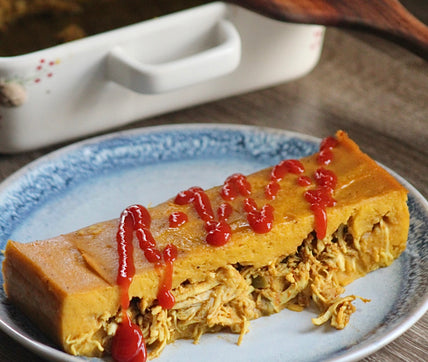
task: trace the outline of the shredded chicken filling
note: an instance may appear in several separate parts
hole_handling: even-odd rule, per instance
[[[133,321],[141,327],[149,350],[149,359],[159,356],[166,344],[182,338],[193,339],[196,343],[204,333],[226,330],[239,334],[238,344],[240,344],[244,335],[248,330],[249,321],[265,315],[276,313],[285,308],[297,311],[303,310],[312,301],[320,309],[320,315],[311,321],[317,326],[328,322],[337,329],[344,329],[356,307],[351,303],[357,298],[367,300],[353,295],[342,297],[344,290],[337,277],[337,272],[359,273],[357,264],[362,254],[360,240],[356,241],[349,232],[347,225],[343,225],[329,238],[318,240],[313,233],[306,238],[294,255],[279,259],[262,268],[254,268],[253,266],[229,265],[209,274],[205,281],[197,283],[185,282],[173,291],[176,298],[175,306],[170,310],[165,310],[156,304],[148,305],[142,299],[134,298],[129,309]],[[384,258],[383,264],[390,264],[387,222],[382,220],[373,228],[372,232],[381,233],[384,241],[377,250],[378,258]],[[105,335],[103,345],[107,347],[121,320],[120,313],[115,317],[101,321],[101,328]]]

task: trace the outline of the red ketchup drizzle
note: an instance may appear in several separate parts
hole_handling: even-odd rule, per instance
[[[271,179],[270,183],[266,186],[265,191],[265,195],[267,199],[273,200],[276,196],[279,190],[280,190],[280,186],[279,182],[284,178],[287,173],[300,174],[304,172],[305,170],[303,165],[300,161],[291,159],[292,160],[283,160],[278,164],[274,166],[271,172]]]
[[[301,177],[300,175],[297,181],[298,185],[304,187],[306,186],[310,186],[312,183],[311,179],[307,176],[303,175]]]
[[[202,188],[198,187],[192,187],[187,190],[178,193],[174,201],[176,205],[184,205],[192,203],[200,218],[204,221],[208,221],[214,218],[214,216],[210,200]]]
[[[188,220],[188,218],[186,214],[182,212],[173,212],[169,217],[169,227],[174,228],[180,227],[181,226],[185,224]]]
[[[171,309],[175,302],[174,297],[171,292],[173,268],[173,262],[177,256],[177,248],[173,245],[167,245],[162,254],[161,254],[156,245],[156,242],[150,230],[151,218],[147,209],[140,205],[132,205],[122,212],[116,237],[119,257],[119,265],[118,269],[117,282],[120,289],[120,302],[122,310],[122,322],[120,323],[112,342],[112,355],[115,361],[120,362],[144,362],[147,358],[147,352],[143,335],[141,329],[135,324],[131,322],[126,312],[129,306],[129,288],[135,273],[135,267],[133,257],[133,246],[132,242],[134,229],[140,246],[147,260],[152,263],[157,267],[161,266],[162,255],[166,265],[163,278],[160,285],[157,297],[159,305],[166,309]]]
[[[235,173],[227,178],[220,192],[223,199],[227,201],[230,201],[236,198],[239,194],[243,196],[247,196],[251,194],[251,186],[247,180],[245,176],[239,173]]]
[[[175,302],[173,295],[170,290],[172,285],[173,262],[177,255],[177,250],[175,246],[170,244],[166,246],[162,254],[160,252],[157,247],[156,242],[150,230],[151,218],[147,209],[140,205],[137,205],[138,209],[138,213],[136,234],[140,247],[143,251],[146,258],[149,262],[155,264],[156,267],[160,267],[162,258],[163,257],[165,264],[165,268],[164,275],[159,288],[157,296],[158,302],[164,309],[171,309]]]
[[[221,246],[226,244],[229,240],[231,236],[231,230],[230,226],[226,221],[226,215],[231,213],[231,208],[220,206],[219,216],[221,216],[217,222],[215,219],[210,200],[202,188],[198,187],[193,187],[189,189],[178,193],[175,199],[175,203],[179,205],[183,205],[192,203],[199,216],[205,223],[205,228],[207,232],[206,240],[208,244],[215,246]]]
[[[150,263],[157,264],[159,267],[162,258],[161,254],[157,247],[156,242],[150,230],[151,218],[149,212],[143,206],[139,206],[140,208],[140,216],[136,231],[136,235],[139,242],[139,246],[143,251],[146,258]]]
[[[172,285],[173,265],[178,253],[177,249],[174,245],[170,244],[165,247],[163,253],[163,257],[165,262],[165,266],[164,275],[160,286],[159,291],[157,296],[159,305],[160,305],[165,309],[170,309],[174,306],[175,302],[175,298],[171,292]]]
[[[322,167],[318,168],[314,174],[314,177],[317,185],[323,188],[326,188],[332,191],[336,187],[337,181],[337,177],[333,171],[332,171]]]
[[[118,229],[116,236],[119,259],[119,263],[117,279],[117,283],[120,289],[120,302],[122,309],[127,309],[129,304],[128,294],[128,290],[135,273],[135,270],[133,258],[133,247],[132,243],[133,235],[134,222],[131,210],[127,209],[122,212]]]
[[[247,213],[247,219],[250,225],[254,232],[259,233],[267,233],[272,229],[274,217],[273,212],[274,210],[272,206],[266,203],[259,211],[257,208],[256,202],[251,198],[246,198],[244,205],[244,209]]]
[[[332,150],[338,143],[337,139],[333,137],[328,137],[324,139],[323,139],[320,146],[320,150],[317,156],[317,160],[318,164],[322,165],[326,165],[330,164],[333,158],[333,155]]]
[[[134,275],[135,271],[133,256],[133,247],[132,243],[133,235],[133,231],[136,227],[138,217],[139,205],[134,205],[124,210],[121,215],[118,230],[116,236],[119,259],[119,266],[118,270],[117,281],[120,291],[120,302],[122,310],[122,321],[119,325],[112,342],[112,356],[116,362],[144,362],[147,358],[147,352],[144,338],[141,329],[130,320],[126,312],[129,305],[129,298],[128,291]]]
[[[266,185],[265,191],[265,195],[267,199],[272,200],[275,198],[280,188],[280,184],[275,180],[272,181],[271,180],[267,186]]]
[[[310,203],[310,208],[314,214],[315,224],[315,231],[318,239],[322,239],[326,237],[327,223],[327,217],[326,208],[334,206],[336,202],[333,197],[333,192],[337,183],[337,177],[334,172],[323,167],[319,167],[314,173],[314,177],[317,188],[305,192],[304,195],[306,201]],[[320,151],[317,157],[317,162],[321,165],[328,165],[333,159],[333,154],[332,149],[339,143],[334,137],[328,137],[321,142]]]

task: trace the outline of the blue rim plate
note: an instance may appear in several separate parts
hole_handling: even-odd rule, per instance
[[[0,186],[0,250],[4,249],[9,238],[23,242],[44,238],[71,231],[102,220],[118,217],[123,208],[137,202],[146,205],[159,203],[183,189],[197,185],[206,188],[223,182],[226,177],[235,172],[249,173],[274,164],[285,158],[299,158],[317,151],[320,139],[292,132],[248,126],[199,124],[153,127],[115,133],[80,142],[49,154],[33,162],[6,179]],[[401,177],[392,173],[409,191],[409,206],[411,217],[410,231],[407,250],[389,267],[374,272],[348,286],[345,294],[355,294],[372,300],[368,304],[356,302],[357,310],[345,330],[337,331],[327,327],[313,327],[311,320],[317,313],[311,309],[298,313],[285,310],[275,315],[252,321],[250,329],[241,346],[236,345],[237,335],[222,333],[204,336],[197,346],[190,341],[177,341],[165,349],[158,361],[265,361],[348,361],[357,360],[381,348],[411,327],[428,309],[428,203],[417,190]],[[8,302],[2,287],[0,293],[0,328],[35,353],[52,360],[78,361],[83,359],[65,354],[58,349]]]

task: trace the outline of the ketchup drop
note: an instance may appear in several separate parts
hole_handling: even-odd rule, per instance
[[[318,186],[327,188],[332,190],[333,191],[336,186],[337,182],[337,177],[333,171],[332,171],[322,167],[318,168],[314,174],[315,181]]]
[[[244,209],[247,213],[247,219],[251,228],[252,228],[254,232],[259,233],[267,233],[272,229],[274,218],[273,212],[274,210],[272,206],[266,203],[259,211],[255,202],[253,198],[246,198],[244,205]]]
[[[185,224],[188,220],[188,218],[186,214],[182,212],[173,212],[169,217],[169,227],[174,228],[180,227],[181,226]]]
[[[320,145],[320,148],[319,153],[317,157],[317,162],[321,165],[326,165],[330,164],[333,159],[333,154],[332,150],[338,143],[337,139],[333,137],[328,137],[324,139],[323,139]]]
[[[265,189],[265,197],[270,200],[273,200],[277,194],[280,188],[280,187],[279,183],[275,180],[273,180],[269,182]]]
[[[130,320],[126,312],[123,312],[122,322],[120,323],[112,341],[111,352],[113,359],[117,362],[145,362],[147,359],[147,352],[144,338],[142,334],[141,329]]]
[[[232,232],[229,224],[223,220],[217,221],[212,221],[206,222],[205,227],[207,234],[206,239],[207,243],[213,246],[221,246],[226,244],[229,240],[231,236]]]
[[[298,185],[304,187],[306,186],[310,186],[312,183],[311,179],[307,176],[303,175],[301,177],[300,175],[297,181]]]

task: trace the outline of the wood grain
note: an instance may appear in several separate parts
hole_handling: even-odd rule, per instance
[[[397,0],[355,0],[351,1],[333,0],[229,0],[232,2],[278,20],[302,23],[308,23],[351,28],[369,31],[395,42],[417,54],[428,61],[428,27],[414,16]]]
[[[411,183],[427,198],[428,194],[428,101],[428,64],[421,59],[395,45],[372,36],[334,29],[328,29],[323,53],[319,64],[313,72],[304,78],[275,87],[234,97],[138,122],[126,127],[127,129],[145,126],[187,123],[236,123],[285,129],[321,137],[332,134],[338,129],[344,129],[355,139],[366,152],[376,159],[405,177]],[[368,362],[410,361],[415,362],[428,361],[428,313],[421,320],[399,338],[362,360]],[[31,161],[57,148],[51,148],[15,155],[0,155],[0,181]],[[38,362],[43,361],[0,331],[0,361],[31,361]],[[426,0],[420,0],[421,7],[426,6]]]

